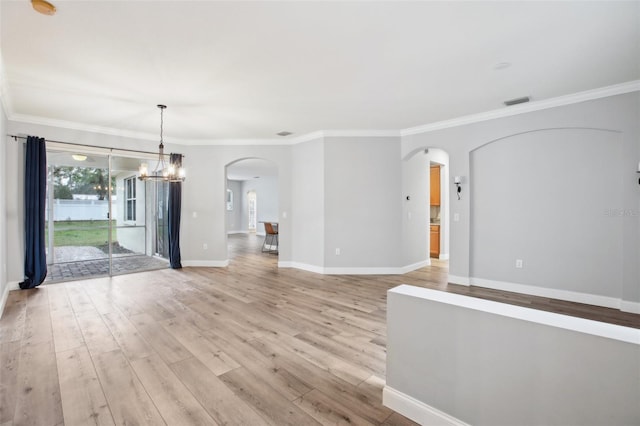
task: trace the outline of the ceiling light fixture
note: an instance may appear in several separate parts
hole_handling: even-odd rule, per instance
[[[86,155],[78,154],[72,154],[72,158],[76,161],[77,161],[81,162],[86,160],[87,158],[87,156]]]
[[[288,136],[292,134],[292,132],[286,131],[282,131],[276,134],[279,136]]]
[[[142,163],[139,168],[139,179],[143,181],[156,181],[177,182],[181,182],[185,180],[185,172],[182,166],[177,166],[171,162],[167,165],[164,158],[163,129],[163,113],[167,106],[160,104],[156,106],[160,109],[161,116],[160,125],[160,135],[159,154],[158,161],[155,168],[151,174],[149,174],[147,163]]]
[[[42,14],[50,16],[54,15],[56,12],[56,7],[52,4],[45,0],[31,0],[31,2],[33,9]]]

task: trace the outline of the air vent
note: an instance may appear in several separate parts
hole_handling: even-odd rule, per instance
[[[279,136],[288,136],[292,134],[292,132],[286,131],[282,131],[276,134]]]
[[[510,100],[504,101],[504,103],[506,106],[510,106],[518,104],[525,103],[530,101],[530,97],[526,96],[527,97],[523,97]]]

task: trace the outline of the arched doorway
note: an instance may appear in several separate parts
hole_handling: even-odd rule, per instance
[[[260,158],[245,158],[234,161],[226,166],[226,190],[227,194],[226,211],[226,227],[228,252],[230,261],[242,259],[239,254],[250,254],[263,255],[261,248],[265,239],[265,222],[272,223],[277,227],[279,212],[278,167],[274,162]],[[273,249],[269,254],[277,261],[277,256]]]

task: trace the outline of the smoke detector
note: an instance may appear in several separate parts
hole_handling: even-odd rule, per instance
[[[55,14],[56,12],[56,7],[52,4],[45,0],[31,0],[31,2],[33,9],[42,14],[51,16]]]

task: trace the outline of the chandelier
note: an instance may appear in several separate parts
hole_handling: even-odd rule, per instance
[[[143,181],[154,181],[177,182],[181,182],[185,180],[185,172],[181,164],[167,163],[165,161],[163,138],[163,115],[166,105],[156,105],[160,110],[160,135],[159,154],[158,161],[154,170],[150,174],[149,172],[147,163],[141,163],[139,169],[139,179]]]

